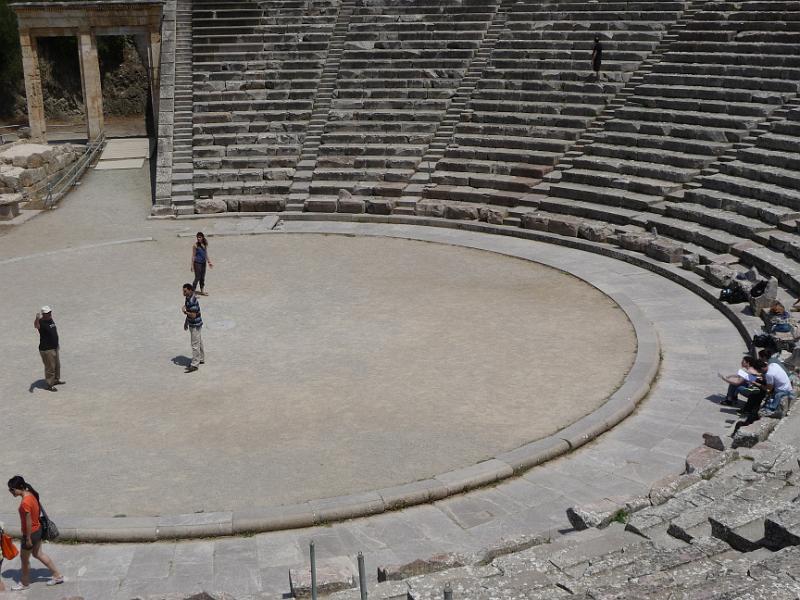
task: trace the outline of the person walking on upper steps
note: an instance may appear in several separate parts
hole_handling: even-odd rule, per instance
[[[196,233],[196,241],[193,247],[192,254],[191,269],[194,274],[193,286],[196,291],[199,283],[199,295],[208,295],[204,290],[205,285],[206,265],[210,268],[214,268],[208,253],[208,241],[202,232]]]
[[[185,373],[190,373],[198,370],[200,364],[204,364],[204,351],[201,333],[203,323],[201,313],[200,306],[194,291],[193,284],[185,283],[182,289],[185,301],[182,311],[185,316],[184,329],[189,331],[190,335],[192,354],[191,364],[186,369]]]
[[[43,306],[40,312],[35,315],[34,326],[39,333],[39,350],[44,366],[46,389],[53,392],[57,391],[56,385],[63,385],[65,382],[60,379],[60,374],[59,338],[56,325],[52,317],[52,309],[48,306]]]
[[[598,82],[600,79],[600,72],[602,64],[602,58],[603,50],[602,46],[600,42],[600,38],[597,34],[594,39],[594,44],[592,53],[591,58],[592,68],[595,73],[595,77]]]

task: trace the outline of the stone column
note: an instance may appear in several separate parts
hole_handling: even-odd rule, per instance
[[[46,141],[46,125],[38,55],[37,38],[25,30],[20,30],[20,41],[26,93],[29,123],[32,139]]]
[[[95,140],[103,131],[104,125],[101,81],[95,34],[90,31],[83,31],[78,34],[79,42],[79,52],[82,83],[86,113],[88,136],[89,140]]]

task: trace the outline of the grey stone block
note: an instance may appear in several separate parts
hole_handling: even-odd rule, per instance
[[[227,211],[227,203],[223,200],[211,198],[207,199],[195,200],[195,212],[199,214],[209,214],[222,213]]]
[[[655,506],[663,504],[674,497],[677,493],[701,481],[700,475],[696,473],[691,474],[671,475],[661,479],[651,485],[648,495],[651,505]]]
[[[498,225],[502,225],[505,219],[508,215],[508,210],[506,209],[495,207],[479,207],[479,219],[488,223]]]
[[[778,423],[777,419],[764,418],[757,421],[747,426],[742,427],[735,433],[732,444],[732,448],[745,447],[752,447],[761,442],[765,441]]]
[[[469,559],[463,555],[455,553],[444,553],[425,558],[416,559],[407,563],[384,565],[378,567],[378,573],[377,577],[379,582],[390,581],[398,581],[418,576],[456,568],[465,566],[469,563]]]
[[[376,215],[391,215],[396,203],[390,199],[374,198],[376,199],[367,199],[365,209],[366,213]]]
[[[713,286],[722,288],[726,286],[734,279],[736,272],[727,266],[715,264],[705,265],[704,274],[705,279]]]
[[[395,510],[418,504],[441,499],[447,496],[448,493],[447,486],[441,482],[431,479],[385,488],[376,491],[383,501],[386,510]]]
[[[526,213],[521,216],[521,227],[525,229],[529,229],[541,231],[547,231],[549,218],[541,214],[535,213]]]
[[[261,532],[308,527],[314,525],[314,512],[308,504],[299,504],[260,509],[254,509],[234,512],[232,518],[232,530],[234,534]]]
[[[212,512],[158,517],[156,534],[159,540],[170,539],[181,539],[201,537],[211,537],[232,534],[232,512]]]
[[[352,214],[362,214],[366,212],[365,200],[351,197],[349,198],[344,198],[340,197],[338,201],[338,212]]]
[[[549,436],[549,437],[523,446],[511,451],[497,455],[497,459],[511,466],[515,473],[521,472],[569,451],[570,447],[569,443],[557,436]]]
[[[613,232],[613,228],[607,225],[598,223],[588,223],[584,222],[579,225],[578,232],[578,236],[584,239],[595,242],[607,242],[609,237]]]
[[[680,263],[683,255],[683,248],[680,244],[660,238],[658,238],[651,241],[647,246],[645,252],[647,256],[661,262],[674,263]]]
[[[333,213],[337,212],[338,200],[334,198],[308,198],[304,203],[304,212]]]
[[[478,220],[479,214],[478,207],[471,205],[458,203],[460,204],[449,204],[445,205],[445,218],[457,220]]]
[[[422,201],[417,203],[415,207],[415,215],[423,217],[430,217],[443,218],[445,215],[445,204],[441,202]]]
[[[700,258],[698,254],[692,253],[684,254],[681,260],[681,264],[682,268],[690,271],[694,271],[694,269],[700,265]]]
[[[621,233],[618,238],[619,244],[623,249],[636,252],[645,253],[649,245],[655,240],[655,236],[650,234],[636,233],[632,233]]]
[[[496,459],[491,459],[474,465],[435,476],[435,480],[442,482],[447,487],[449,495],[459,493],[498,481],[513,475],[513,469],[507,464]]]
[[[636,511],[651,505],[648,497],[637,497],[625,496],[623,497],[608,497],[592,503],[569,507],[566,512],[568,520],[575,530],[581,530],[592,528],[605,528],[617,518],[623,518],[628,513]]]
[[[333,559],[319,560],[316,565],[316,581],[318,593],[324,595],[356,587],[357,577],[351,561],[344,557],[338,557]],[[294,598],[307,598],[311,596],[311,574],[309,568],[293,568],[289,570],[290,588]]]
[[[691,451],[687,456],[685,463],[685,473],[690,474],[695,473],[704,479],[709,477],[715,473],[731,461],[738,459],[738,454],[735,450],[721,451],[705,446],[701,446]]]
[[[547,231],[560,235],[571,237],[578,237],[578,232],[580,224],[580,220],[568,217],[554,217],[550,216],[547,226]]]

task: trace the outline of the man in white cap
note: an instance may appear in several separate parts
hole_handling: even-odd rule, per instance
[[[52,310],[50,306],[43,306],[35,318],[34,327],[38,330],[40,338],[39,349],[44,366],[45,373],[46,389],[53,392],[57,391],[55,386],[66,382],[60,380],[59,338],[56,325],[52,318]]]

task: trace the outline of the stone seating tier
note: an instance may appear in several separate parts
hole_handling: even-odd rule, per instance
[[[727,264],[756,265],[796,290],[798,195],[796,146],[800,125],[791,115],[799,90],[800,62],[794,50],[800,38],[796,5],[784,1],[700,4],[643,2],[639,3],[446,2],[381,0],[348,3],[337,30],[339,3],[314,3],[320,14],[305,10],[305,2],[272,2],[266,18],[261,4],[200,0],[193,11],[195,197],[278,196],[301,198],[335,199],[342,188],[373,204],[387,198],[389,208],[408,215],[419,200],[496,207],[507,225],[519,225],[530,211],[557,219],[572,218],[643,232],[652,228],[679,244],[685,253],[702,253],[706,261],[733,254]],[[603,78],[597,82],[587,62],[594,35],[603,37],[605,57]],[[247,209],[260,203],[227,201],[228,206]],[[467,209],[448,211],[462,219],[478,213]],[[222,13],[234,30],[218,32]],[[322,129],[306,140],[311,121]],[[329,78],[319,97],[323,71]]]

